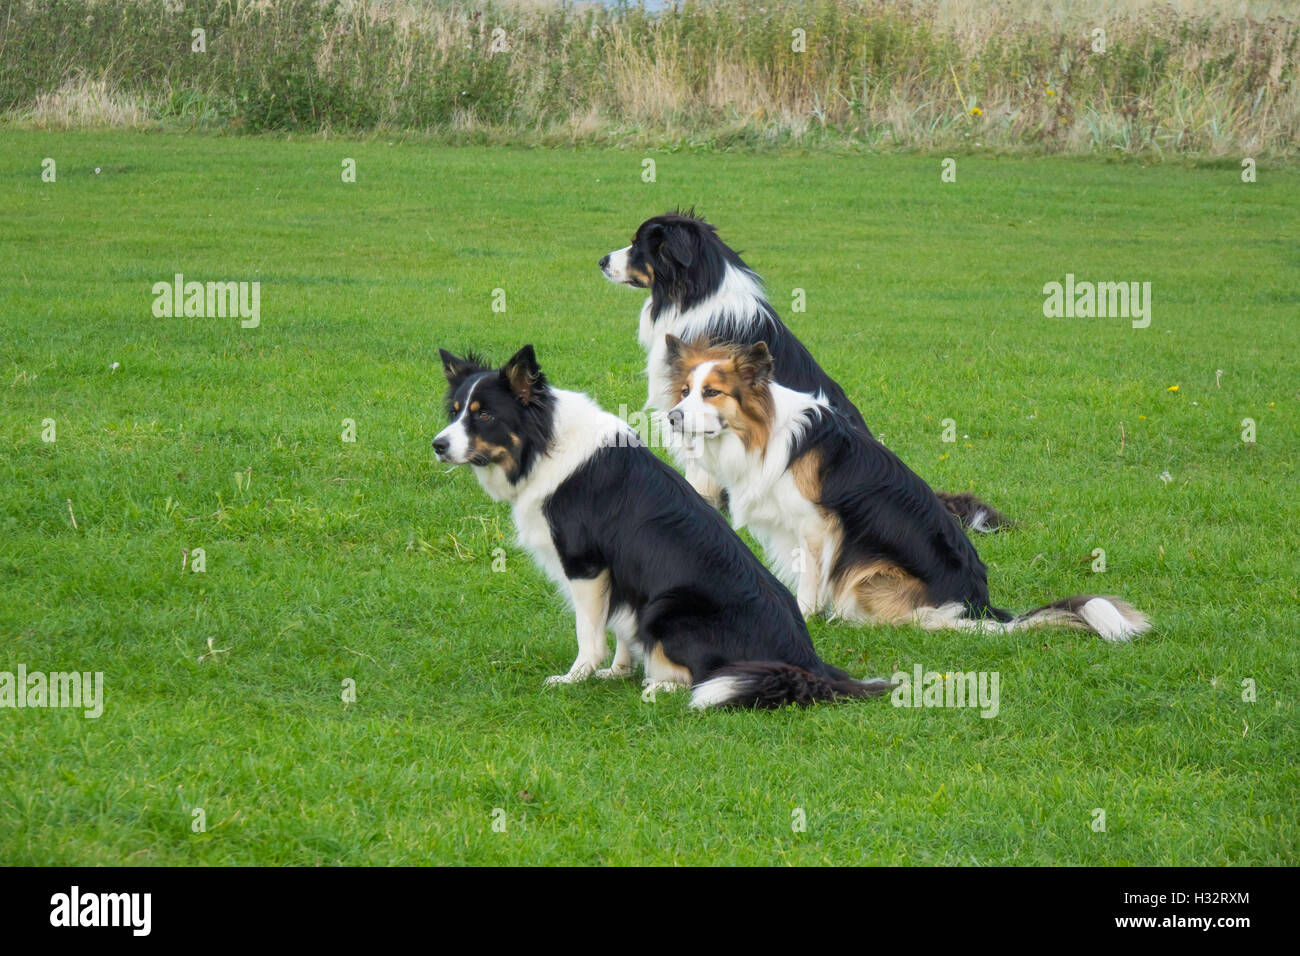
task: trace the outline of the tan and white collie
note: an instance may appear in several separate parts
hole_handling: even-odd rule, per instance
[[[821,396],[787,389],[772,380],[772,359],[765,342],[747,345],[689,345],[670,334],[666,352],[675,402],[667,417],[701,467],[727,491],[732,519],[759,538],[777,575],[795,589],[800,610],[806,617],[822,611],[853,621],[892,624],[915,622],[923,627],[1012,631],[1045,623],[1087,628],[1109,641],[1127,640],[1150,627],[1145,616],[1120,599],[1095,596],[1071,596],[1017,616],[990,604],[986,570],[973,545],[932,489],[885,446],[856,428]]]

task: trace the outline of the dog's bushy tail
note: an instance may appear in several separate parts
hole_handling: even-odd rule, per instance
[[[1014,522],[995,508],[968,492],[954,493],[935,491],[936,494],[944,505],[961,523],[966,528],[974,532],[989,533],[1013,527]]]
[[[1009,633],[1042,626],[1066,626],[1090,631],[1110,642],[1125,642],[1149,630],[1150,622],[1146,615],[1121,599],[1109,596],[1081,595],[1061,599],[1018,615],[993,607],[986,607],[978,611],[955,601],[938,607],[919,608],[914,619],[921,627],[932,630],[955,629],[994,633]]]
[[[698,709],[717,707],[743,707],[773,709],[790,704],[806,705],[818,702],[881,696],[890,692],[893,686],[889,681],[881,679],[858,681],[847,677],[839,679],[823,677],[796,666],[775,661],[739,662],[720,669],[711,676],[693,687],[690,707]]]
[[[1150,629],[1148,617],[1128,603],[1115,597],[1080,595],[1061,599],[1016,616],[1007,625],[1007,630],[1018,630],[1044,625],[1063,625],[1092,631],[1107,641],[1118,642],[1128,641]]]

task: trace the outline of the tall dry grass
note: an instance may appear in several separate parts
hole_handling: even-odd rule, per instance
[[[634,7],[356,0],[3,0],[0,4],[0,108],[10,119],[46,125],[180,123],[248,130],[422,130],[453,139],[543,143],[602,142],[747,146],[790,144],[943,148],[962,145],[1070,153],[1103,151],[1294,155],[1300,140],[1299,26],[1275,0],[1217,0],[1160,4],[1145,0],[1085,0],[1062,11],[1046,0],[742,0],[730,3],[689,1],[655,15]],[[191,52],[195,27],[205,29],[206,51]],[[1105,51],[1095,49],[1097,27],[1105,30]]]

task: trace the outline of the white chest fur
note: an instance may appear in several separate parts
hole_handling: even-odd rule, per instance
[[[634,433],[621,419],[605,411],[584,394],[555,389],[553,439],[547,452],[535,461],[527,476],[515,485],[510,485],[501,469],[494,466],[474,469],[483,489],[495,500],[510,502],[519,545],[529,552],[539,566],[560,588],[567,600],[571,595],[543,508],[562,483],[601,449],[618,443],[622,434],[624,441],[631,441]]]
[[[808,396],[773,385],[774,418],[772,430],[765,455],[758,450],[747,451],[738,437],[729,429],[714,439],[700,442],[700,465],[727,491],[732,519],[737,526],[747,528],[759,539],[773,569],[787,584],[794,585],[806,560],[807,541],[823,539],[824,520],[816,503],[804,498],[789,467],[790,450],[797,443],[807,423],[805,414],[817,402]]]
[[[672,334],[690,343],[701,338],[712,328],[716,333],[718,324],[724,317],[738,328],[759,320],[766,308],[762,289],[756,277],[728,264],[718,290],[698,304],[682,311],[669,304],[661,313],[657,320],[652,317],[652,299],[647,299],[642,307],[638,328],[638,338],[647,354],[647,408],[665,411],[675,403],[670,394],[670,374],[666,360],[666,335]]]

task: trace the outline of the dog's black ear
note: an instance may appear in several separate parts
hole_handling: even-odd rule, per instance
[[[520,349],[502,368],[500,373],[503,380],[520,404],[527,406],[535,401],[538,391],[545,387],[545,379],[536,360],[533,346],[529,344]]]
[[[690,268],[695,258],[697,238],[693,227],[678,223],[665,227],[660,248],[660,255],[683,268]]]
[[[454,389],[469,375],[476,371],[480,371],[483,369],[473,357],[459,358],[444,349],[439,349],[440,355],[443,365],[444,375],[450,386]]]
[[[671,368],[676,368],[686,347],[685,343],[675,335],[667,334],[665,338],[666,351],[665,356],[667,365]]]
[[[763,385],[771,381],[773,367],[773,360],[766,343],[761,341],[739,351],[735,359],[735,367],[742,380],[751,385]]]

